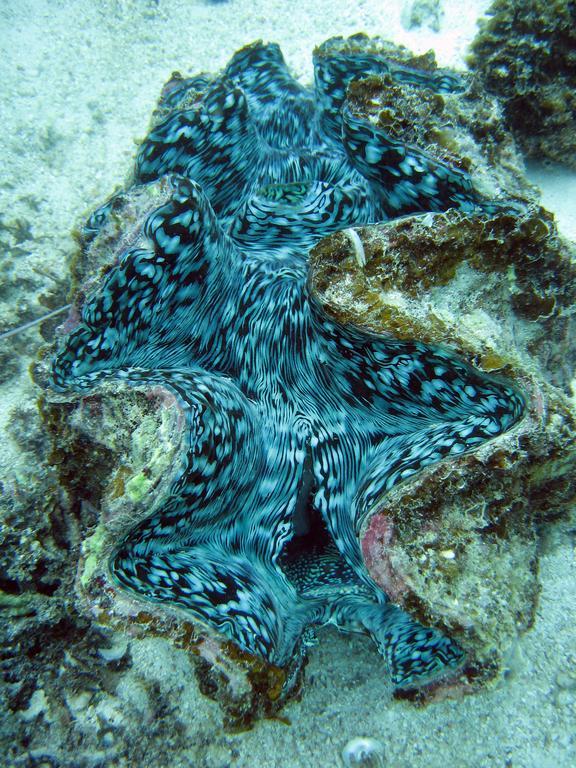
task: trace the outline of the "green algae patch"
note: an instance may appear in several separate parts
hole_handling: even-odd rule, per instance
[[[125,485],[125,492],[132,503],[138,503],[147,494],[151,487],[152,483],[150,479],[146,477],[143,473],[139,473],[131,478]]]
[[[83,541],[81,549],[83,561],[83,565],[80,577],[80,583],[83,588],[87,587],[94,575],[96,571],[100,569],[102,565],[103,555],[109,539],[108,531],[104,523],[100,522],[92,534]]]

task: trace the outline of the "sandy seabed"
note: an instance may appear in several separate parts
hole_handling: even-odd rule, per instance
[[[239,47],[258,38],[279,42],[292,71],[304,81],[311,80],[311,49],[328,37],[361,31],[399,41],[418,53],[434,47],[440,64],[459,66],[488,2],[444,0],[440,32],[405,29],[400,16],[406,3],[380,0],[288,2],[277,0],[206,2],[202,0],[5,0],[0,5],[1,90],[0,241],[5,269],[0,287],[0,320],[4,328],[24,322],[47,310],[41,303],[42,292],[63,281],[75,246],[70,232],[84,213],[122,184],[130,169],[135,139],[143,136],[161,88],[172,72],[218,71]],[[194,677],[179,654],[161,640],[143,641],[132,649],[134,665],[115,694],[125,712],[143,712],[142,681],[155,681],[174,701],[190,744],[190,755],[166,755],[166,766],[321,768],[341,765],[340,752],[348,740],[361,735],[376,738],[386,746],[386,764],[398,768],[445,768],[449,766],[532,768],[561,768],[576,765],[576,691],[565,684],[576,662],[574,539],[559,533],[541,559],[542,593],[536,626],[511,649],[507,675],[495,689],[460,701],[445,701],[420,709],[391,699],[378,656],[369,642],[325,630],[311,656],[303,698],[282,711],[290,723],[262,721],[249,733],[230,735],[222,731],[220,709],[198,692]],[[14,406],[36,398],[26,370],[42,339],[32,329],[13,347],[17,361],[2,355],[0,365],[11,365],[0,385],[0,429],[4,426]],[[572,209],[576,201],[576,176],[565,169],[530,165],[530,178],[542,187],[544,204],[556,212],[561,230],[568,237],[576,238]],[[0,476],[6,479],[23,471],[22,454],[8,436],[0,444]],[[88,756],[78,756],[78,766],[90,764]]]

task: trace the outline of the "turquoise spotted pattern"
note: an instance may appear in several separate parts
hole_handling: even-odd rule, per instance
[[[317,51],[314,89],[306,89],[291,77],[277,45],[252,44],[235,55],[221,76],[171,80],[160,103],[163,116],[139,148],[133,184],[146,186],[164,176],[170,197],[142,222],[143,244],[126,250],[83,306],[81,324],[62,342],[53,363],[52,384],[56,389],[86,392],[108,379],[166,388],[176,396],[186,419],[186,445],[182,469],[163,502],[134,527],[109,560],[110,575],[117,584],[144,599],[189,612],[254,654],[280,666],[304,652],[314,626],[331,623],[341,629],[367,633],[374,639],[394,687],[421,686],[461,667],[465,657],[457,643],[434,628],[424,627],[392,603],[368,575],[359,546],[359,525],[389,489],[430,465],[474,449],[512,427],[523,416],[523,399],[514,389],[475,370],[444,349],[367,334],[331,321],[307,291],[307,251],[329,232],[413,213],[456,209],[481,212],[498,204],[482,200],[466,174],[399,142],[347,110],[344,91],[352,78],[384,73],[414,88],[453,90],[462,86],[453,74],[413,72],[371,52],[344,52],[331,40]],[[85,240],[97,236],[118,196],[93,213],[85,228]]]

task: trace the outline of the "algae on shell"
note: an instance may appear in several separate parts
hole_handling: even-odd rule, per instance
[[[339,232],[321,241],[311,252],[309,281],[312,292],[330,316],[340,322],[405,339],[417,338],[431,345],[449,345],[482,370],[504,375],[518,386],[527,400],[527,414],[516,427],[470,454],[444,460],[385,493],[358,533],[369,572],[391,598],[427,624],[438,626],[458,640],[468,653],[467,682],[475,685],[499,674],[508,647],[534,620],[538,591],[538,527],[570,511],[575,495],[573,480],[576,463],[576,422],[569,392],[572,354],[567,327],[573,322],[569,310],[575,286],[574,268],[549,216],[541,211],[519,215],[472,216],[450,211],[443,214],[423,214],[355,230],[363,246],[365,264],[359,264],[351,238]],[[532,291],[531,313],[515,299],[525,291]],[[555,299],[542,317],[538,311],[547,295]],[[554,274],[555,285],[541,279],[544,274]]]

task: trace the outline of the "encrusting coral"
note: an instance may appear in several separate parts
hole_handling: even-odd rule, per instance
[[[561,353],[565,330],[563,309],[573,298],[573,275],[546,215],[516,198],[527,188],[519,172],[500,168],[501,157],[515,154],[508,135],[477,141],[478,117],[493,108],[469,94],[465,78],[378,40],[333,38],[315,51],[315,89],[305,89],[290,76],[277,46],[256,43],[239,51],[221,76],[173,77],[163,92],[151,132],[141,145],[131,183],[91,216],[83,231],[83,248],[75,267],[79,291],[53,360],[45,411],[53,423],[64,406],[65,420],[55,431],[63,484],[80,497],[70,433],[103,452],[87,502],[101,509],[101,523],[84,546],[78,587],[82,604],[104,625],[167,633],[197,653],[205,691],[219,697],[234,722],[246,725],[256,713],[272,714],[297,687],[314,626],[327,623],[373,636],[393,685],[404,692],[445,683],[464,687],[493,675],[513,634],[531,623],[537,590],[533,500],[555,482],[557,508],[570,496],[564,477],[574,457],[573,426],[559,382],[549,375],[551,361]],[[496,271],[495,294],[484,324],[509,322],[503,345],[478,328],[468,334],[450,311],[469,300],[468,315],[483,317],[482,281]],[[496,586],[514,572],[513,600],[493,613],[502,631],[493,630],[484,593],[474,602],[487,558],[497,563]],[[557,291],[521,260],[527,252],[556,275]],[[402,126],[413,123],[418,101],[427,118],[407,143]],[[525,332],[519,347],[511,341],[520,323]],[[541,332],[541,316],[552,332]]]
[[[472,44],[472,52],[467,62],[477,74],[483,86],[502,101],[506,121],[520,144],[529,155],[554,161],[574,167],[576,162],[576,3],[571,0],[527,0],[521,4],[513,0],[494,0],[487,12],[489,18],[480,20],[480,29]]]

